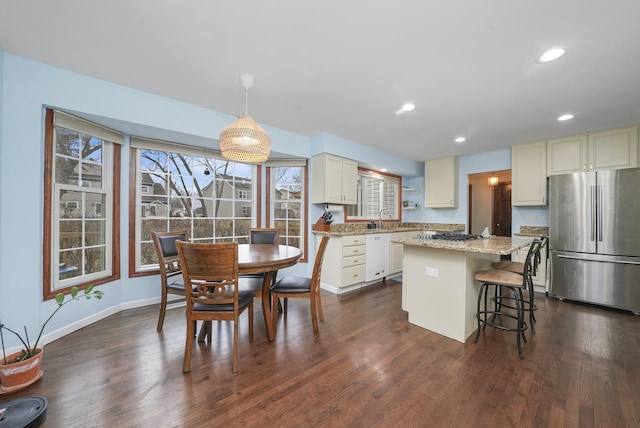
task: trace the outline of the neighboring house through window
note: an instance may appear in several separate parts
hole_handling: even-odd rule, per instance
[[[271,160],[267,162],[268,198],[268,210],[267,221],[270,227],[279,229],[280,244],[294,246],[303,250],[303,261],[307,260],[306,242],[307,218],[305,210],[307,203],[307,160],[287,159],[285,160]]]
[[[130,258],[136,264],[130,264],[130,274],[141,273],[157,268],[157,259],[151,235],[152,231],[171,231],[186,230],[193,242],[230,242],[247,243],[250,229],[257,223],[252,216],[253,207],[259,203],[256,197],[259,193],[254,190],[258,166],[224,160],[219,153],[197,148],[135,137],[131,137],[131,159],[135,164],[134,187],[130,188],[131,206],[137,207],[130,220],[130,230],[133,231]]]

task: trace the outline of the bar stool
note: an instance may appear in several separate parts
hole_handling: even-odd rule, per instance
[[[529,271],[525,270],[525,262],[505,261],[496,262],[492,266],[493,269],[511,272],[521,275],[526,276],[527,282],[527,286],[526,290],[529,295],[523,301],[523,305],[524,311],[529,313],[529,323],[532,333],[536,334],[534,325],[536,321],[534,312],[538,309],[534,302],[534,298],[535,294],[533,286],[533,278],[537,273],[541,258],[541,251],[548,242],[548,237],[543,237],[533,241],[529,249],[529,253],[533,252],[531,265]],[[501,300],[507,300],[507,303],[503,302],[495,302],[512,309],[516,309],[510,303],[511,297],[502,297]],[[496,295],[496,299],[502,296]]]
[[[524,301],[523,290],[528,289],[530,282],[530,276],[503,270],[496,270],[492,269],[480,271],[475,274],[475,279],[482,283],[478,297],[476,317],[478,322],[477,332],[473,343],[477,343],[481,332],[487,325],[501,330],[517,332],[517,345],[520,358],[524,358],[521,341],[528,343],[524,331],[529,327],[524,320]],[[534,258],[536,253],[542,244],[542,240],[533,240],[524,263],[523,272],[531,272]],[[505,318],[515,320],[515,327],[504,324],[500,321]],[[494,299],[489,299],[488,294],[492,285],[494,289]],[[503,302],[507,299],[513,305],[508,305]],[[492,300],[493,308],[488,305],[488,300]],[[509,296],[504,296],[505,291],[511,292]],[[515,309],[515,315],[512,311],[508,309]]]
[[[482,282],[478,297],[476,318],[478,326],[474,343],[477,343],[481,332],[488,325],[495,328],[506,331],[512,331],[517,333],[517,345],[520,358],[524,358],[521,343],[521,338],[526,344],[527,342],[524,332],[528,327],[524,320],[523,299],[522,291],[525,287],[525,280],[523,276],[511,272],[495,270],[483,270],[475,274],[475,280]],[[494,307],[492,310],[488,305],[488,293],[491,286],[495,287],[496,296],[501,295],[506,290],[510,291],[512,295],[510,297],[514,301],[516,311],[515,315],[511,312],[506,312],[506,306],[500,304],[501,299],[494,297]],[[503,324],[498,321],[503,318],[509,318],[516,321],[516,327]],[[480,306],[483,301],[484,303],[483,307]]]

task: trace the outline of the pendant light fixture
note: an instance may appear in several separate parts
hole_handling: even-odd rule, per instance
[[[220,147],[224,158],[234,161],[249,163],[260,163],[267,160],[270,152],[270,138],[266,131],[256,123],[254,119],[247,114],[248,108],[248,90],[253,86],[254,78],[251,74],[243,74],[240,78],[241,85],[245,88],[245,115],[239,116],[237,121],[225,127],[220,134]]]
[[[499,178],[494,174],[496,173],[492,173],[492,174],[488,179],[488,184],[493,187],[497,186],[499,182]]]

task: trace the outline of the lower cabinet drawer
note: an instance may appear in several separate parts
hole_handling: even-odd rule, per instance
[[[347,267],[343,268],[342,273],[342,287],[358,283],[363,282],[365,277],[365,264],[355,266]]]
[[[343,246],[343,257],[345,257],[357,255],[364,255],[366,252],[366,246],[364,245],[355,245],[353,246]]]
[[[353,256],[343,257],[343,266],[344,268],[354,266],[361,265],[365,263],[365,255],[355,255],[357,256]]]

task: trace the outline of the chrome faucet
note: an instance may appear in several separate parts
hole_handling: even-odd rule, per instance
[[[384,208],[379,211],[379,217],[378,228],[382,228],[383,223],[382,216],[383,212],[386,212],[389,217],[390,215],[390,213],[388,209]]]

